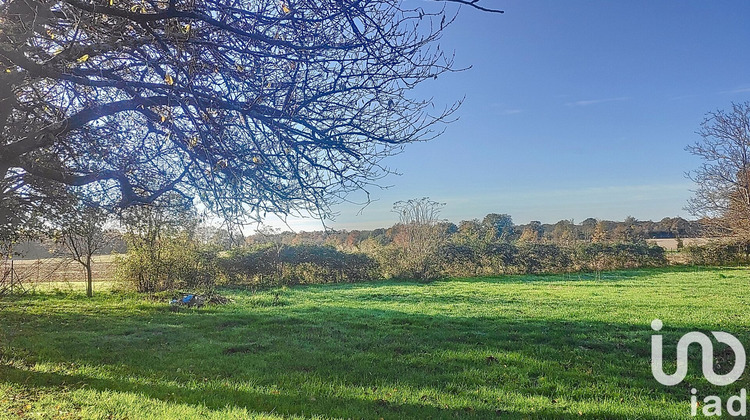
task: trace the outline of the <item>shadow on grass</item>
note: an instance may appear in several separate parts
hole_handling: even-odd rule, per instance
[[[217,410],[231,405],[253,411],[286,414],[378,418],[452,418],[459,417],[492,418],[634,418],[639,409],[623,415],[597,410],[595,404],[604,400],[615,401],[635,395],[643,396],[641,409],[657,407],[663,399],[671,403],[687,401],[685,388],[662,388],[652,378],[650,368],[650,328],[646,325],[578,320],[554,321],[530,319],[412,314],[394,310],[319,306],[236,311],[237,307],[215,307],[208,311],[174,314],[152,308],[150,312],[123,316],[85,313],[66,315],[51,312],[28,314],[0,314],[3,330],[18,328],[5,348],[5,356],[22,363],[0,365],[0,381],[25,387],[48,388],[65,387],[136,393],[157,400],[205,406]],[[110,378],[74,373],[48,373],[20,367],[37,363],[103,367]],[[422,403],[399,401],[400,396],[388,397],[381,388],[399,386],[427,396]],[[672,347],[689,328],[665,330],[665,361],[674,360]],[[558,397],[594,405],[580,415],[569,405],[558,409],[548,407]],[[360,390],[361,398],[341,396],[336,386]],[[550,402],[533,410],[523,405],[530,397]],[[223,385],[227,382],[254,384],[244,389]],[[698,366],[691,365],[689,380],[697,381]],[[518,401],[497,400],[499,395],[518,395]],[[709,393],[711,388],[701,382],[701,393]],[[266,390],[278,386],[278,395]]]
[[[221,389],[188,388],[161,384],[145,385],[123,380],[111,380],[77,375],[43,372],[34,372],[0,364],[1,382],[39,390],[63,387],[69,391],[86,388],[104,392],[112,391],[133,393],[161,401],[189,405],[200,405],[215,410],[220,410],[230,406],[247,409],[258,414],[268,413],[309,416],[336,416],[338,411],[346,412],[342,409],[362,415],[383,416],[401,418],[439,419],[444,418],[482,418],[525,419],[530,418],[561,419],[568,418],[624,420],[634,418],[630,415],[621,415],[603,411],[594,410],[584,413],[563,413],[550,410],[519,410],[507,408],[489,409],[477,409],[468,405],[462,408],[443,408],[425,404],[409,404],[389,401],[384,399],[368,400],[357,398],[327,397],[321,404],[313,403],[297,396],[273,395],[268,393],[240,391],[228,387]],[[279,410],[285,406],[294,406],[303,407],[298,412]]]
[[[729,268],[721,267],[693,266],[680,265],[676,266],[602,271],[598,273],[593,271],[579,271],[567,273],[535,274],[517,274],[498,276],[461,278],[444,280],[449,282],[454,281],[473,283],[481,282],[490,283],[517,284],[563,282],[572,282],[581,281],[603,283],[634,280],[645,276],[672,273],[704,273],[717,272],[735,269],[740,270],[747,269],[743,267],[733,267]]]
[[[533,274],[510,274],[494,276],[459,277],[426,281],[419,281],[404,279],[393,279],[354,283],[300,285],[289,288],[289,290],[302,290],[316,292],[326,290],[350,289],[354,290],[363,289],[376,289],[386,287],[408,286],[413,287],[429,287],[436,284],[449,283],[527,284],[569,282],[591,282],[606,283],[622,281],[629,281],[646,276],[673,273],[703,273],[722,272],[728,270],[745,270],[749,267],[721,267],[677,265],[665,267],[640,268],[603,271],[598,273],[591,271],[580,271],[565,273]],[[241,290],[252,290],[249,287]],[[236,288],[228,290],[240,290]]]

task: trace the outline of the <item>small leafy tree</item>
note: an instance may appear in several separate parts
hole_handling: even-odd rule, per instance
[[[198,220],[190,203],[176,195],[169,195],[155,205],[146,205],[129,208],[123,215],[123,223],[126,228],[126,240],[128,244],[128,253],[120,262],[120,276],[125,280],[133,283],[139,292],[153,292],[176,289],[185,287],[206,292],[212,292],[218,274],[216,249],[201,246],[194,236]]]
[[[555,243],[561,245],[565,246],[569,246],[575,244],[576,238],[576,226],[572,220],[562,220],[555,224],[552,233],[552,238]]]

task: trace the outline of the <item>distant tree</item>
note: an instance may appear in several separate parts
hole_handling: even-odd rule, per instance
[[[607,229],[606,225],[604,221],[597,221],[593,231],[590,239],[592,243],[602,243],[607,241],[608,237]]]
[[[561,220],[555,224],[552,233],[552,238],[554,242],[563,245],[571,245],[575,243],[577,235],[576,234],[576,226],[572,220]]]
[[[538,242],[542,239],[543,231],[541,222],[537,221],[531,221],[523,230],[521,235],[519,239],[520,242],[529,243],[534,243]]]
[[[447,236],[453,235],[458,232],[458,226],[451,222],[445,221],[440,221],[442,222],[438,222],[437,227],[438,225],[438,230],[443,234]]]
[[[653,237],[660,238],[692,237],[700,236],[699,222],[694,222],[688,221],[679,217],[674,218],[666,217],[655,224],[652,234]]]
[[[93,256],[103,250],[111,241],[104,229],[104,225],[111,216],[100,208],[84,204],[79,204],[64,212],[59,222],[59,226],[54,236],[55,242],[63,248],[71,258],[83,266],[86,274],[86,293],[88,297],[93,297]]]
[[[623,222],[617,223],[612,233],[613,239],[620,242],[624,242],[628,243],[636,241],[639,237],[638,232],[637,220],[631,216],[627,216]]]
[[[479,249],[483,243],[482,226],[477,219],[472,220],[464,220],[460,222],[457,228],[457,232],[451,236],[451,241],[458,245],[472,247],[470,248]]]
[[[478,219],[474,219],[470,220],[463,220],[459,222],[458,229],[458,234],[471,235],[479,235],[481,231],[482,227]]]
[[[203,245],[214,246],[222,250],[228,250],[234,247],[242,245],[244,242],[244,237],[241,231],[230,228],[212,226],[202,224],[196,227],[195,234],[196,240]]]
[[[491,213],[486,215],[482,221],[482,226],[489,234],[493,240],[509,240],[515,233],[512,217],[507,214],[501,214]]]
[[[579,232],[580,238],[586,241],[590,241],[594,232],[596,226],[598,222],[595,218],[587,218],[580,223],[579,228]]]
[[[688,177],[697,185],[694,196],[689,202],[687,208],[693,215],[703,218],[711,224],[707,228],[714,234],[731,234],[746,239],[750,239],[750,102],[732,104],[732,109],[727,112],[720,110],[708,113],[698,133],[702,138],[694,144],[687,146],[686,150],[703,160],[701,167],[688,173]]]

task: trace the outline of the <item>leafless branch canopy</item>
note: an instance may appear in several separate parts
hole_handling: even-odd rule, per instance
[[[150,203],[169,191],[191,198],[198,196],[211,210],[226,217],[260,217],[266,212],[327,214],[328,205],[353,190],[364,189],[388,173],[381,159],[402,150],[403,145],[432,138],[459,104],[436,110],[431,100],[412,99],[409,89],[453,69],[453,57],[441,51],[436,41],[454,16],[443,10],[405,9],[395,0],[0,0],[0,192],[3,202],[23,206],[55,195],[49,188],[56,185],[82,192],[101,205],[126,207],[138,203]],[[477,1],[449,0],[480,8]]]
[[[405,201],[400,201],[393,204],[393,212],[398,213],[400,223],[404,225],[419,225],[430,226],[434,225],[440,221],[439,217],[441,210],[445,203],[441,203],[430,200],[428,196],[420,199],[412,199]]]
[[[503,14],[505,11],[493,8],[486,7],[480,4],[480,0],[437,0],[442,1],[456,3],[469,6],[482,11],[486,12]]]
[[[701,167],[687,174],[696,184],[695,196],[690,200],[687,209],[694,215],[705,218],[718,235],[730,233],[750,239],[750,102],[733,104],[731,111],[717,111],[708,114],[699,131],[702,140],[685,149],[703,160]]]

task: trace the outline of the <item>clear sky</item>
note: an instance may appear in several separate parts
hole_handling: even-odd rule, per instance
[[[442,49],[455,50],[457,66],[472,66],[471,70],[442,77],[414,91],[415,96],[433,96],[438,105],[466,97],[457,122],[448,125],[445,133],[434,141],[407,146],[405,152],[385,162],[403,175],[387,177],[388,190],[370,190],[375,202],[360,212],[361,206],[336,205],[339,216],[327,226],[340,229],[364,229],[391,226],[398,216],[390,212],[393,202],[426,196],[446,204],[442,216],[452,221],[479,218],[490,212],[511,214],[517,224],[536,219],[549,224],[565,218],[579,222],[587,217],[620,220],[629,215],[641,220],[690,215],[683,209],[693,187],[684,173],[700,163],[683,148],[700,138],[695,133],[707,111],[729,108],[732,102],[750,101],[750,1],[724,1],[520,1],[481,0],[483,4],[506,10],[504,15],[483,13],[463,7],[454,25],[448,28],[440,44]],[[294,220],[289,224],[296,230],[319,230],[323,225],[314,220]],[[406,6],[425,4],[423,0],[407,0]]]

